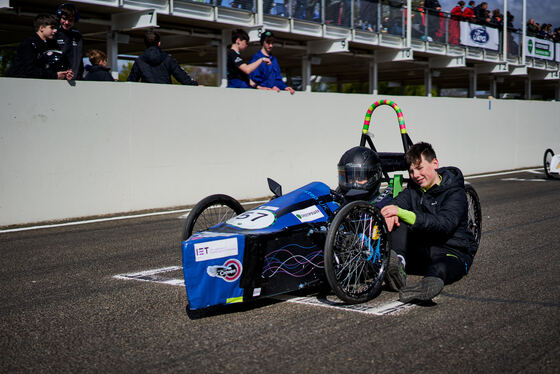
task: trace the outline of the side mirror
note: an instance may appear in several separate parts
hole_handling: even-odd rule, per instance
[[[282,196],[282,189],[281,185],[277,183],[277,182],[270,178],[267,178],[268,185],[271,192],[273,193],[275,197],[279,197]]]

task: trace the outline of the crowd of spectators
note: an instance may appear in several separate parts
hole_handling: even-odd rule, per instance
[[[14,62],[7,72],[7,76],[18,77],[114,81],[107,66],[107,55],[98,49],[87,51],[91,65],[84,70],[83,59],[83,42],[81,33],[74,27],[80,16],[76,5],[65,3],[59,6],[55,15],[39,14],[34,21],[35,33],[19,45]],[[232,33],[232,43],[228,48],[228,60],[227,65],[228,87],[294,92],[282,78],[278,61],[271,53],[276,39],[270,30],[263,32],[260,40],[262,48],[246,64],[240,53],[248,47],[249,37],[245,31],[238,29]],[[459,21],[466,21],[499,28],[504,26],[504,16],[499,9],[489,10],[487,2],[476,3],[472,0],[467,3],[461,0],[451,9],[449,24],[445,25],[446,17],[438,0],[420,1],[412,16],[413,36],[443,41],[446,30],[447,43],[459,44]],[[156,31],[149,30],[145,34],[144,40],[146,47],[145,52],[137,58],[128,77],[128,81],[140,81],[148,83],[172,83],[172,76],[181,84],[198,85],[172,56],[162,51],[160,37]],[[368,31],[401,33],[404,25],[396,21],[405,18],[404,0],[381,0],[390,7],[389,17],[380,17],[379,0],[358,0],[358,26]],[[553,30],[551,24],[538,24],[532,17],[527,24],[527,35],[560,43],[560,27]],[[328,0],[327,14],[339,17],[334,21],[329,18],[328,22],[343,23],[344,13],[343,0]],[[294,2],[302,17],[316,17],[315,8],[319,0],[298,0]],[[515,30],[513,24],[514,16],[507,12],[507,25],[510,30]],[[265,0],[269,12],[274,0]]]
[[[102,81],[115,81],[107,65],[107,55],[102,51],[95,49],[88,51],[88,57],[91,64],[84,69],[82,34],[74,27],[79,18],[79,13],[76,5],[65,3],[59,6],[55,15],[39,14],[34,19],[34,34],[19,45],[13,62],[7,71],[7,77]],[[253,88],[265,90],[295,92],[292,88],[285,84],[282,78],[278,61],[272,54],[275,39],[272,31],[264,31],[260,37],[261,48],[252,58],[248,65],[239,54],[248,47],[249,37],[245,30],[239,29],[232,32],[232,43],[228,48],[227,73],[228,87],[239,88]],[[144,43],[147,49],[135,60],[126,81],[171,84],[173,76],[180,84],[197,86],[198,82],[190,77],[172,56],[161,50],[161,37],[157,31],[149,30],[144,33]]]
[[[558,27],[553,30],[552,28],[552,24],[548,24],[544,23],[542,25],[536,22],[534,18],[530,18],[528,22],[526,28],[527,35],[555,42],[560,43],[560,27]]]

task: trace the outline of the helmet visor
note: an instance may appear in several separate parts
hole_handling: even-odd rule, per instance
[[[347,164],[345,165],[338,166],[338,170],[339,186],[344,190],[356,189],[369,190],[377,187],[381,176],[380,167],[365,167],[360,164]]]

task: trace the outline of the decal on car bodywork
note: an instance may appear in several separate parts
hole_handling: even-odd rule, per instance
[[[236,259],[229,259],[222,265],[215,265],[207,267],[207,274],[212,277],[220,278],[228,282],[233,282],[241,276],[242,272],[242,267],[241,262]]]
[[[311,222],[324,217],[324,215],[319,208],[315,205],[312,206],[304,209],[293,211],[292,214],[298,218],[300,222],[304,223],[305,222]]]
[[[268,210],[260,209],[255,209],[243,213],[226,221],[227,224],[234,226],[239,228],[252,230],[265,228],[271,226],[275,222],[276,218],[275,214]]]
[[[233,256],[237,256],[238,252],[237,238],[228,238],[230,239],[225,239],[205,242],[201,243],[195,243],[194,245],[195,261],[197,262]]]

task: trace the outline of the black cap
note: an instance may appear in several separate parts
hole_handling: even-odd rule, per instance
[[[269,30],[266,30],[262,32],[260,36],[260,41],[261,45],[262,45],[265,39],[270,38],[274,38],[274,36],[273,32]]]

